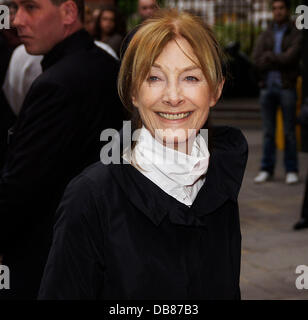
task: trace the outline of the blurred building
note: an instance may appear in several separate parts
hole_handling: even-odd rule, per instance
[[[253,13],[252,14],[253,23],[260,26],[263,30],[267,28],[268,23],[272,18],[272,13],[270,9],[269,2],[270,1],[258,0],[253,0],[252,9]]]
[[[268,22],[272,19],[271,6],[271,0],[165,0],[165,5],[169,7],[175,7],[181,10],[185,10],[192,11],[197,14],[204,17],[207,22],[211,25],[213,25],[221,21],[224,23],[244,22],[252,22],[255,26],[259,26],[263,29],[267,28]],[[301,0],[292,0],[292,10],[298,5],[301,4]]]
[[[223,21],[223,23],[232,23],[242,21],[252,21],[256,24],[260,25],[263,21],[267,22],[271,17],[271,13],[268,0],[166,0],[165,2],[166,6],[172,7],[176,7],[181,10],[186,10],[193,11],[201,16],[203,16],[209,25],[213,25],[218,22]]]
[[[215,22],[215,2],[217,2],[217,0],[196,0],[198,1],[193,0],[187,1],[189,0],[166,0],[165,5],[166,7],[177,8],[180,10],[186,10],[192,12],[197,15],[204,17],[208,24],[213,25]]]

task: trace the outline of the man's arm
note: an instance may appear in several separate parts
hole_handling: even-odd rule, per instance
[[[273,69],[273,64],[272,59],[273,55],[273,51],[268,49],[265,45],[266,37],[268,36],[267,33],[263,32],[259,37],[256,42],[256,44],[253,51],[252,57],[255,67],[260,71],[266,71],[272,69]]]
[[[296,30],[295,32],[294,30],[294,36],[291,37],[291,42],[287,50],[286,51],[279,54],[274,55],[272,62],[277,65],[277,68],[296,64],[299,60],[301,55],[302,43],[303,37],[302,39],[302,34],[300,31]]]
[[[17,124],[3,169],[0,175],[0,219],[1,223],[0,242],[0,255],[16,245],[27,233],[29,224],[35,223],[39,217],[35,217],[33,208],[45,201],[49,204],[51,196],[50,192],[61,178],[67,160],[66,151],[73,142],[73,132],[72,127],[76,117],[76,112],[73,114],[74,102],[65,89],[55,84],[46,83],[34,86],[28,94]],[[39,213],[44,216],[44,211]]]
[[[7,151],[7,140],[8,132],[9,128],[13,125],[16,120],[16,117],[7,101],[7,100],[2,89],[0,87],[0,172],[3,165],[5,157],[5,155]]]

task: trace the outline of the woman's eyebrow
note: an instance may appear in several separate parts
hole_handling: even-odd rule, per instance
[[[182,72],[183,72],[195,70],[201,70],[199,69],[201,68],[196,65],[192,65],[187,67],[186,67],[182,69],[179,70]],[[153,67],[161,69],[163,69],[162,66],[158,65],[160,64],[155,63],[151,66]]]

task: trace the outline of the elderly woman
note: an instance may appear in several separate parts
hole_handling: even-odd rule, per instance
[[[126,52],[119,75],[119,92],[124,103],[133,113],[134,129],[139,129],[139,140],[124,151],[122,163],[105,165],[100,162],[87,169],[69,184],[58,212],[59,218],[55,226],[53,243],[40,288],[40,299],[240,299],[239,278],[240,272],[241,238],[237,198],[242,180],[247,158],[247,142],[239,130],[225,127],[210,129],[208,150],[206,135],[199,133],[206,128],[210,108],[215,105],[221,93],[224,81],[222,70],[222,53],[210,28],[197,18],[187,13],[179,13],[174,10],[161,11],[152,19],[146,21],[133,38]]]

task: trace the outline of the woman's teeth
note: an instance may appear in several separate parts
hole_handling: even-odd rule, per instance
[[[173,120],[177,120],[185,118],[189,116],[191,112],[175,114],[163,113],[159,112],[158,114],[162,117],[166,119]]]

